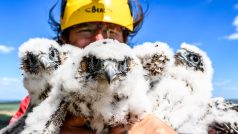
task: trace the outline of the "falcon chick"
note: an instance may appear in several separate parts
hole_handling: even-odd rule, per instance
[[[25,120],[28,115],[28,113],[32,111],[32,109],[47,97],[49,92],[50,92],[52,86],[49,81],[52,77],[54,71],[58,68],[61,63],[60,55],[60,47],[56,41],[42,38],[34,38],[36,39],[31,39],[24,43],[19,47],[19,56],[21,60],[21,68],[23,72],[24,81],[23,79],[24,86],[27,90],[29,94],[30,98],[30,102],[26,111],[22,117],[17,121],[11,125],[0,131],[0,133],[12,133],[10,134],[18,133],[22,130],[25,124]]]
[[[174,68],[174,64],[175,62],[173,50],[165,43],[159,42],[157,42],[153,43],[147,42],[137,46],[133,49],[136,55],[140,60],[146,73],[146,75],[145,76],[150,83],[150,89],[147,93],[153,105],[153,113],[166,122],[170,125],[169,120],[171,116],[170,116],[173,111],[173,107],[177,104],[181,103],[180,101],[186,96],[188,96],[188,92],[183,89],[186,89],[186,84],[183,82],[174,78],[171,74],[170,71]]]
[[[207,105],[211,97],[212,93],[212,81],[213,69],[209,58],[206,53],[197,47],[186,43],[182,43],[180,49],[176,52],[175,57],[175,67],[171,71],[171,75],[178,80],[183,82],[187,87],[183,89],[189,94],[184,97],[182,101],[181,106],[176,106],[174,109],[175,111],[170,121],[175,123],[175,129],[180,133],[200,133],[203,129],[199,132],[197,132],[198,126],[196,126],[197,121],[203,116],[205,111],[206,111]],[[180,116],[182,118],[176,118],[176,116]],[[183,119],[183,122],[180,121]]]
[[[23,44],[19,49],[19,56],[21,60],[21,68],[23,71],[24,81],[24,87],[28,90],[31,100],[32,101],[30,101],[32,105],[36,105],[38,104],[47,97],[47,95],[50,90],[51,86],[49,82],[53,75],[54,71],[58,69],[58,68],[61,64],[62,63],[60,55],[60,49],[61,49],[59,45],[56,41],[42,38],[34,38],[36,39],[31,39]]]
[[[75,90],[75,88],[67,88],[71,82],[70,83],[64,82],[64,91],[68,92],[73,97],[67,98],[67,101],[70,102],[69,111],[75,115],[80,115],[84,117],[89,121],[92,128],[97,130],[97,133],[101,133],[106,126],[112,127],[115,126],[129,123],[139,119],[143,116],[142,115],[149,111],[149,106],[150,106],[145,94],[148,88],[148,84],[143,77],[143,69],[139,61],[133,54],[131,49],[126,44],[120,43],[115,40],[106,40],[98,41],[87,46],[83,52],[81,61],[79,63],[78,67],[77,72],[74,76],[77,82],[84,86],[79,89]]]
[[[147,42],[133,48],[134,51],[136,55],[140,60],[146,73],[145,77],[150,83],[150,89],[147,93],[153,105],[153,113],[166,122],[170,125],[169,121],[170,113],[172,112],[174,104],[180,103],[181,99],[188,95],[188,94],[185,89],[186,87],[184,83],[178,80],[171,76],[170,72],[173,68],[175,60],[173,51],[166,43],[158,42],[153,43]]]
[[[182,43],[181,45],[181,49],[176,52],[175,57],[175,63],[176,67],[174,70],[174,74],[179,78],[184,80],[190,88],[190,90],[192,94],[196,94],[200,96],[203,96],[203,100],[205,98],[210,98],[211,96],[212,86],[212,82],[213,70],[210,59],[209,58],[206,53],[197,47],[186,43]]]
[[[64,103],[64,98],[65,96],[61,94],[60,87],[59,87],[61,83],[60,78],[65,76],[61,74],[63,74],[68,72],[68,70],[63,70],[64,72],[60,71],[62,67],[68,64],[75,55],[81,54],[82,50],[82,49],[77,47],[70,44],[63,44],[60,49],[60,55],[61,63],[62,63],[57,70],[55,70],[51,77],[50,82],[52,85],[51,92],[49,92],[48,97],[38,105],[39,106],[34,107],[33,112],[29,113],[27,118],[25,122],[25,126],[23,132],[22,130],[22,134],[35,133],[55,133],[59,132],[60,127],[67,113],[67,103]],[[51,119],[49,118],[54,118],[53,123],[53,124],[47,120]]]

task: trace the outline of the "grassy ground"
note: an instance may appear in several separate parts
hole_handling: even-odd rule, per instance
[[[16,110],[18,110],[19,106],[19,102],[8,102],[6,103],[0,103],[0,129],[6,126],[11,118],[14,113],[15,115]]]

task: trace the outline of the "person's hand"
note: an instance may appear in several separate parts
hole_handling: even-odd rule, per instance
[[[160,120],[160,119],[153,115],[147,115],[143,120],[133,125],[129,131],[130,134],[176,134],[176,132],[169,126]]]
[[[163,122],[155,116],[153,115],[146,115],[144,119],[134,124],[129,125],[125,127],[121,126],[118,126],[110,129],[109,134],[125,134],[126,131],[129,131],[129,134],[176,134],[176,132],[170,127]],[[84,134],[95,134],[95,131],[93,131],[90,129],[84,128],[82,127],[85,122],[84,118],[78,117],[67,116],[67,117],[61,129],[60,133],[63,134],[79,134],[77,133]]]
[[[110,134],[125,134],[125,131],[129,130],[129,134],[176,134],[176,132],[170,127],[163,122],[155,116],[153,115],[147,115],[144,119],[140,121],[135,123],[136,124],[131,125],[126,128],[122,126],[119,126],[111,129],[109,133]]]
[[[89,129],[81,127],[74,127],[66,126],[62,126],[60,132],[60,134],[96,134],[96,132],[91,130],[92,129]]]
[[[85,123],[86,122],[84,118],[80,117],[76,117],[69,115],[68,114],[61,128],[60,129],[60,134],[94,134],[96,133],[92,130],[88,128],[84,128],[83,126]]]

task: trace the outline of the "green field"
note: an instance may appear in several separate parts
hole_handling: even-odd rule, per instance
[[[18,109],[19,107],[19,102],[9,102],[5,103],[0,103],[0,111],[6,110],[10,111],[14,110],[13,111]]]
[[[1,103],[0,104],[0,129],[6,126],[11,118],[12,116],[16,111],[19,107],[19,102],[3,102]]]

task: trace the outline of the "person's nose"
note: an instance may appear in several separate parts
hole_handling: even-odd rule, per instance
[[[99,30],[95,36],[95,40],[97,41],[98,40],[106,39],[107,37],[108,36],[104,34],[102,30]]]

